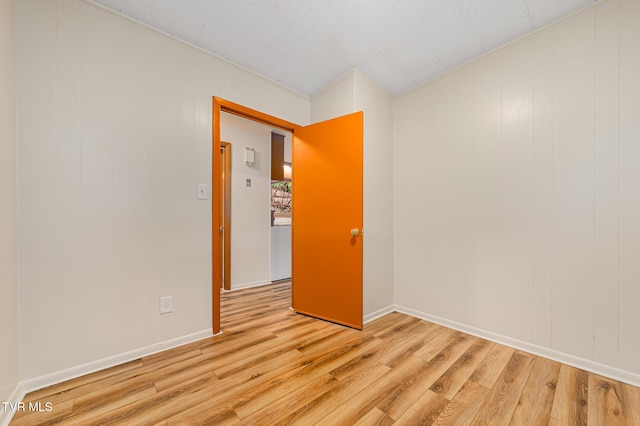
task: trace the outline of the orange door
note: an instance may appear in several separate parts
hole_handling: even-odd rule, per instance
[[[359,112],[294,130],[293,140],[292,253],[292,303],[294,311],[356,328],[361,330],[363,313],[362,278],[363,244],[361,232],[363,221],[363,113]]]

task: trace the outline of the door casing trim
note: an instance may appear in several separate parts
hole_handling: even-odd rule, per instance
[[[221,141],[221,152],[225,151],[221,161],[224,177],[221,182],[222,191],[221,193],[223,198],[221,207],[222,213],[223,241],[221,242],[223,249],[223,266],[222,288],[225,290],[231,290],[231,250],[231,191],[232,143]]]

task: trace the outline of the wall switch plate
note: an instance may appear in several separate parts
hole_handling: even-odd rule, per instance
[[[208,185],[206,184],[197,184],[196,187],[196,198],[204,200],[208,199]]]
[[[165,297],[161,297],[159,300],[159,312],[160,314],[164,314],[172,312],[172,296],[169,296]]]

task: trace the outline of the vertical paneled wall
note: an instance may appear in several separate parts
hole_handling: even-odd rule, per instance
[[[393,300],[393,206],[392,202],[393,186],[392,164],[393,160],[392,135],[392,98],[388,93],[357,70],[353,70],[322,91],[313,96],[311,100],[311,122],[317,122],[358,111],[364,111],[363,194],[364,243],[363,248],[363,305],[365,320],[370,316],[375,316],[389,308]]]
[[[19,352],[18,331],[19,330],[17,252],[17,192],[16,169],[16,101],[15,78],[15,23],[14,19],[15,5],[13,1],[0,2],[0,94],[0,164],[0,295],[0,322],[3,328],[0,355],[0,401],[8,401],[18,382],[18,356]],[[4,412],[0,412],[0,424],[3,419]]]
[[[363,182],[363,239],[363,279],[364,283],[363,308],[365,315],[370,315],[387,308],[393,299],[393,207],[392,203],[393,195],[392,165],[393,159],[392,130],[392,98],[388,93],[357,70],[353,75],[353,111],[364,111]]]
[[[55,34],[56,21],[48,17],[56,15],[56,4],[52,2],[43,3],[38,11],[34,3],[17,3],[16,38],[17,78],[18,148],[19,235],[20,281],[20,343],[21,377],[24,377],[27,364],[50,371],[51,366],[61,364],[61,322],[60,315],[82,314],[82,305],[75,305],[68,310],[66,305],[60,305],[59,292],[67,292],[66,283],[60,288],[58,284],[58,259],[63,253],[58,251],[58,218],[66,216],[66,211],[58,212],[58,163],[65,160],[64,156],[58,157],[56,146],[57,117],[56,94],[56,37],[50,36]],[[26,32],[25,12],[31,16],[29,25],[38,28],[37,32]],[[49,357],[38,365],[38,356],[47,352]],[[75,226],[82,226],[82,222],[78,221]]]
[[[309,100],[225,62],[79,1],[24,0],[17,3],[18,174],[19,182],[21,381],[211,329],[211,200],[196,200],[196,183],[211,183],[211,96],[220,96],[303,125],[309,121]],[[159,316],[159,297],[173,295],[173,313]]]
[[[640,3],[634,0],[623,0],[621,4],[619,19],[620,25],[619,114],[619,203],[619,246],[618,265],[619,281],[619,313],[618,317],[619,331],[619,348],[618,359],[621,366],[640,371],[640,340],[638,336],[638,324],[640,324],[640,310],[637,305],[640,298],[640,114],[640,52],[637,45],[640,38]]]
[[[553,211],[553,246],[552,343],[555,349],[588,358],[593,357],[594,255],[594,181],[595,177],[594,156],[594,14],[590,13],[568,21],[554,30],[552,93],[553,127],[552,135]]]
[[[636,305],[640,297],[640,132],[640,50],[636,49],[640,34],[640,6],[633,0],[604,2],[581,14],[498,51],[396,100],[394,111],[395,280],[397,305],[637,374],[640,373],[640,345],[636,330],[640,315]]]

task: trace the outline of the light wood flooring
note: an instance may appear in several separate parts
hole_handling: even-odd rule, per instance
[[[640,425],[640,389],[399,313],[391,313],[366,325],[362,332],[293,313],[290,307],[290,284],[283,283],[223,294],[223,334],[140,359],[31,393],[24,402],[52,403],[53,412],[17,413],[11,425],[71,424],[76,425],[215,425],[238,424],[275,425],[283,424],[310,425],[464,425],[468,424],[555,425]]]

